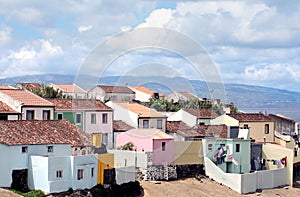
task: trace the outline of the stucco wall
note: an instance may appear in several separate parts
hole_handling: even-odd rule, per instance
[[[116,146],[117,148],[124,145],[125,144],[129,142],[132,142],[134,145],[134,149],[136,149],[138,151],[153,151],[153,141],[151,137],[152,136],[137,136],[129,135],[129,134],[125,132],[117,135],[116,142]]]
[[[22,120],[26,120],[26,111],[29,110],[34,110],[34,119],[37,120],[43,120],[43,111],[45,110],[49,110],[50,112],[50,120],[53,120],[54,118],[54,107],[22,107]]]
[[[145,152],[120,150],[108,150],[108,153],[110,153],[114,154],[114,167],[117,168],[125,167],[130,166],[135,166],[141,168],[147,168],[147,156]]]
[[[138,128],[143,128],[143,120],[149,120],[149,128],[154,128],[159,129],[164,132],[166,131],[166,118],[158,118],[152,117],[154,118],[150,118],[146,117],[148,118],[139,118],[138,123]],[[162,121],[162,128],[158,128],[158,126],[157,121],[160,120]]]
[[[174,143],[173,139],[154,139],[153,142],[153,154],[152,159],[153,165],[158,165],[168,163],[166,164],[170,164],[174,162]],[[165,142],[165,151],[162,150],[162,143]]]
[[[203,164],[203,156],[202,141],[183,141],[179,142],[174,142],[174,164],[179,165],[199,164]]]
[[[239,121],[225,114],[222,115],[216,118],[211,120],[210,123],[212,125],[218,125],[225,124],[226,126],[230,126],[234,127],[235,126],[239,126]]]
[[[195,126],[197,121],[197,117],[194,116],[189,113],[185,112],[184,110],[180,109],[180,110],[170,116],[169,116],[167,120],[170,121],[182,121],[187,124],[187,125],[191,127]]]
[[[136,176],[137,172],[134,166],[130,166],[126,167],[123,167],[114,169],[116,170],[116,183],[120,185],[121,184],[126,183],[132,181],[136,181]]]
[[[85,114],[85,128],[84,130],[88,133],[112,133],[113,127],[113,115],[112,111],[86,111]],[[96,124],[92,124],[91,121],[91,114],[96,114]],[[102,116],[105,112],[107,115],[107,123],[103,123]]]
[[[255,139],[256,142],[264,142],[264,137],[266,137],[266,142],[274,142],[274,122],[240,122],[239,126],[243,128],[246,123],[249,126],[250,130],[250,137],[254,139]],[[269,134],[265,134],[265,124],[269,124]]]

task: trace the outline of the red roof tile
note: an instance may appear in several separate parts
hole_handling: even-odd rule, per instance
[[[268,122],[272,121],[269,117],[261,113],[238,113],[236,114],[229,114],[229,116],[230,116],[241,122]]]
[[[219,115],[215,113],[215,112],[210,109],[182,109],[185,111],[197,117],[198,118],[212,119],[218,117]]]
[[[54,106],[54,104],[32,93],[26,90],[18,89],[0,89],[0,92],[9,96],[18,101],[23,103],[23,106]]]
[[[17,114],[20,112],[17,112],[17,111],[13,109],[5,103],[1,101],[0,102],[0,113],[3,113],[8,114],[6,113],[13,114]]]
[[[78,128],[73,124],[67,120],[37,120],[31,121],[18,120],[14,121],[0,121],[0,143],[8,145],[19,145],[54,144],[69,144],[72,146],[91,146],[91,135],[84,132]]]
[[[198,126],[200,130],[203,130],[201,131],[206,134],[204,135],[207,137],[226,138],[227,138],[227,131],[228,129],[226,125],[200,125]]]
[[[16,84],[19,85],[24,89],[26,89],[30,91],[33,91],[39,88],[41,88],[41,84],[37,83],[20,83]]]
[[[113,130],[118,132],[119,130],[119,132],[123,131],[127,131],[134,128],[134,127],[131,126],[121,120],[114,120],[113,123]]]
[[[130,94],[134,94],[136,93],[129,88],[125,86],[109,86],[99,85],[97,86],[101,88],[107,93],[123,93]]]
[[[150,95],[154,95],[155,92],[143,86],[131,86],[131,88],[137,90],[141,92],[143,92]],[[165,96],[163,94],[159,93],[159,96],[161,97]]]
[[[103,110],[107,111],[107,110],[111,111],[112,109],[103,103],[102,101],[93,99],[46,99],[49,101],[54,104],[57,111],[62,111],[66,110],[70,111],[75,110],[99,110],[103,111]]]
[[[83,93],[83,94],[87,92],[75,84],[52,84],[55,86],[59,89],[66,93]]]
[[[182,136],[187,137],[203,137],[206,136],[202,133],[197,130],[199,129],[195,129],[190,127],[183,122],[181,121],[167,121],[167,132],[173,133],[177,133]]]

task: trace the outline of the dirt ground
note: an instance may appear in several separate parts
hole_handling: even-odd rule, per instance
[[[0,196],[3,197],[21,197],[21,196],[11,191],[4,189],[0,188]]]
[[[165,197],[190,196],[195,197],[201,196],[205,197],[218,196],[250,196],[248,197],[255,196],[263,196],[270,197],[274,196],[278,197],[279,196],[290,196],[288,197],[300,196],[300,188],[287,187],[274,189],[270,190],[264,190],[260,192],[244,195],[242,195],[232,190],[226,186],[220,184],[207,178],[202,178],[200,182],[194,178],[190,178],[186,179],[173,181],[147,182],[140,182],[144,190],[144,197]]]

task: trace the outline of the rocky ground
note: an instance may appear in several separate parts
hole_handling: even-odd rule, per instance
[[[221,196],[226,196],[230,197],[237,196],[264,196],[268,197],[277,196],[275,197],[282,196],[287,196],[291,197],[300,195],[300,188],[286,187],[278,188],[270,190],[264,190],[251,194],[242,195],[232,190],[226,186],[220,184],[207,178],[202,178],[201,181],[194,178],[190,178],[186,179],[172,181],[150,182],[141,182],[141,186],[143,187],[144,191],[144,197],[162,197],[169,196],[167,197],[188,196],[196,197],[201,196],[202,197]]]

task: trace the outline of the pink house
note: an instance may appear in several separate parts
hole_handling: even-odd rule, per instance
[[[119,147],[131,141],[134,145],[134,149],[137,151],[151,152],[152,154],[152,165],[169,164],[173,163],[174,159],[174,138],[171,136],[157,129],[132,129],[126,132],[125,132],[118,135],[116,141],[116,146]]]

